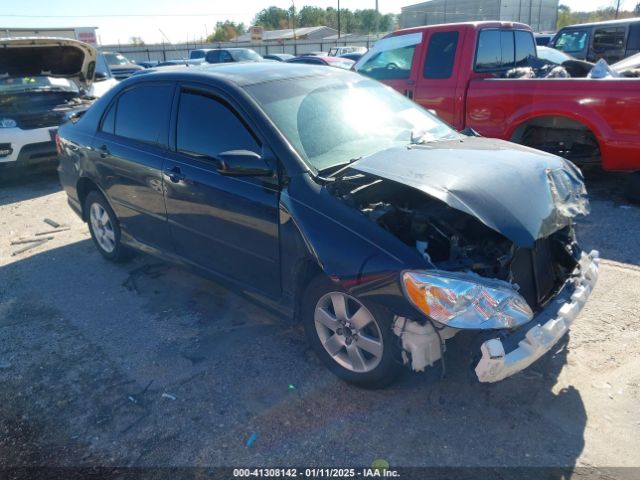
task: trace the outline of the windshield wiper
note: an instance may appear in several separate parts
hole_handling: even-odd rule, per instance
[[[335,172],[330,175],[330,178],[334,178],[340,173],[347,169],[349,166],[357,161],[361,160],[364,156],[358,156],[360,157],[356,157],[352,158],[348,161],[342,164],[335,165],[334,167],[339,167]]]

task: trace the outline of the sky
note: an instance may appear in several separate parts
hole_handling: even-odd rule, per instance
[[[180,43],[204,37],[211,32],[216,22],[228,19],[249,25],[257,12],[268,6],[274,5],[287,9],[291,4],[291,0],[234,0],[230,1],[208,0],[125,0],[0,0],[0,28],[30,28],[90,26],[98,27],[99,42],[104,44],[127,43],[132,36],[139,36],[147,43],[156,43],[167,40],[173,43]],[[574,10],[588,11],[615,4],[615,0],[559,0]],[[419,0],[378,0],[381,13],[399,13],[402,6],[419,3]],[[355,10],[375,7],[375,0],[340,0],[340,7]],[[306,4],[322,7],[337,6],[338,0],[294,0],[297,10]],[[632,9],[639,0],[621,0],[621,9]]]

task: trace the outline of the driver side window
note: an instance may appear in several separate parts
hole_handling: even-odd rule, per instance
[[[178,152],[206,160],[217,157],[220,153],[232,150],[245,150],[257,153],[261,153],[261,148],[255,138],[238,116],[223,103],[208,95],[198,92],[186,90],[181,93],[178,113],[177,126],[176,145]]]

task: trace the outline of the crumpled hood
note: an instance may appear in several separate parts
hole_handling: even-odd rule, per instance
[[[88,87],[93,82],[95,70],[97,52],[95,48],[77,40],[61,38],[35,37],[24,37],[20,38],[0,38],[0,76],[22,77],[43,75],[50,77],[66,78],[75,82],[81,87]]]
[[[471,215],[520,246],[532,246],[535,240],[546,236],[569,224],[572,218],[579,214],[585,215],[589,213],[589,206],[581,173],[573,164],[559,157],[526,147],[499,140],[470,137],[382,151],[352,163],[351,169],[394,181],[418,189],[456,209]]]

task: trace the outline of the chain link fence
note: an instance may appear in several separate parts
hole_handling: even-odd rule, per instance
[[[101,51],[116,51],[135,61],[158,61],[188,59],[190,50],[205,48],[250,48],[262,55],[273,53],[284,53],[298,55],[313,52],[328,52],[331,47],[342,46],[361,46],[369,48],[385,34],[378,35],[367,35],[361,36],[350,35],[344,36],[339,39],[332,37],[321,39],[291,40],[260,42],[240,42],[192,43],[170,44],[165,43],[150,45],[123,45],[117,44],[100,46]]]

